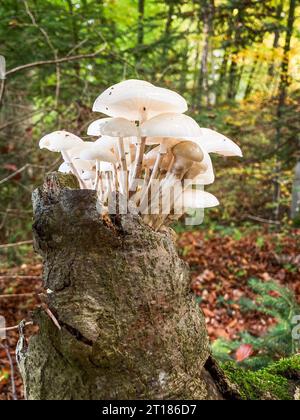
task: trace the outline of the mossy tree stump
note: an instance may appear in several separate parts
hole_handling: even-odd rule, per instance
[[[31,400],[74,399],[100,400],[105,399],[219,399],[238,397],[211,358],[204,318],[189,289],[189,272],[186,265],[179,257],[170,231],[159,233],[144,225],[140,218],[133,214],[116,217],[110,223],[101,217],[101,209],[95,192],[90,190],[79,190],[75,177],[52,174],[47,179],[43,187],[36,190],[33,195],[34,219],[33,230],[36,250],[44,258],[44,286],[47,291],[43,299],[60,325],[60,330],[42,308],[35,311],[34,318],[39,326],[39,333],[31,338],[27,350],[19,345],[18,356],[27,398]]]

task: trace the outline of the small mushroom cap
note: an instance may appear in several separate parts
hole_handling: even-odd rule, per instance
[[[176,145],[172,148],[172,152],[175,157],[179,158],[183,158],[191,161],[198,162],[202,162],[204,158],[204,154],[201,148],[196,143],[185,141],[187,142],[181,142]]]
[[[192,118],[184,114],[174,113],[166,113],[157,116],[149,120],[142,124],[141,128],[141,132],[142,136],[147,137],[165,137],[178,138],[180,139],[185,138],[186,140],[190,139],[191,140],[199,138],[202,134],[201,128],[196,121]]]
[[[108,150],[104,150],[100,144],[95,144],[92,146],[88,147],[82,151],[80,155],[80,159],[85,160],[91,161],[95,160],[96,161],[100,161],[109,162],[115,164],[117,163],[117,159],[115,155],[111,152]]]
[[[83,143],[83,140],[73,134],[66,131],[58,131],[45,135],[40,141],[38,146],[42,149],[47,149],[53,152],[61,152],[69,150]]]
[[[183,192],[182,200],[183,206],[186,210],[188,208],[197,209],[201,209],[215,207],[219,205],[220,204],[218,200],[213,194],[200,190],[190,188]]]
[[[72,162],[73,164],[79,172],[82,171],[88,171],[92,170],[93,166],[93,164],[91,162],[79,159],[74,159]]]
[[[198,185],[208,185],[214,183],[215,179],[215,176],[212,161],[208,153],[204,150],[203,151],[204,155],[204,159],[201,163],[207,167],[206,171],[197,175],[193,180],[193,184]]]
[[[104,135],[114,137],[139,137],[139,131],[136,123],[128,120],[124,118],[111,118],[109,119],[105,119],[104,123],[100,125],[100,131],[101,135]]]
[[[208,171],[208,165],[202,162],[194,162],[193,164],[186,174],[185,173],[184,179],[190,180],[194,180],[195,178],[201,174],[203,174]]]
[[[94,121],[90,124],[88,128],[87,133],[90,136],[94,136],[98,137],[102,135],[101,130],[101,128],[106,122],[111,120],[111,118],[101,118],[103,119],[98,119]]]
[[[95,180],[96,177],[96,173],[93,171],[84,171],[81,175],[81,179],[85,181],[91,180]]]
[[[213,130],[206,128],[201,128],[202,134],[196,142],[202,147],[209,153],[216,153],[225,156],[237,156],[242,157],[243,155],[242,151],[238,145],[234,142],[228,138],[221,134]]]
[[[122,82],[112,86],[103,92],[96,100],[92,111],[103,113],[112,117],[121,117],[133,121],[142,121],[144,117],[151,118],[157,115],[168,112],[177,112],[179,113],[187,111],[187,104],[184,98],[175,92],[167,89],[157,87],[147,82],[133,79]]]
[[[58,170],[59,172],[67,174],[72,172],[70,166],[67,162],[65,162],[61,164]]]
[[[88,147],[96,143],[92,142],[82,142],[82,143],[75,147],[69,150],[68,149],[68,154],[71,159],[79,159],[81,151]]]

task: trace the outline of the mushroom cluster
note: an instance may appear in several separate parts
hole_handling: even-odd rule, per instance
[[[157,230],[179,218],[189,209],[201,209],[217,206],[220,202],[211,194],[204,191],[204,187],[214,182],[215,177],[210,153],[216,153],[225,156],[242,156],[241,149],[233,141],[210,129],[200,127],[195,120],[185,114],[188,108],[185,99],[173,91],[155,86],[149,82],[138,80],[127,80],[112,86],[106,90],[96,99],[93,110],[108,116],[95,121],[89,126],[87,135],[97,138],[92,141],[86,141],[66,131],[57,131],[43,137],[40,141],[40,148],[60,153],[64,161],[59,169],[60,172],[73,173],[78,179],[81,189],[95,189],[103,208],[108,210],[110,197],[115,193],[128,203],[132,203],[146,223]]]

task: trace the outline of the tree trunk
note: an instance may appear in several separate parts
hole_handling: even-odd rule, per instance
[[[43,300],[51,312],[46,313],[41,309],[35,311],[34,319],[39,326],[39,333],[30,339],[28,348],[24,347],[22,339],[17,350],[20,369],[24,382],[27,399],[32,400],[173,399],[239,399],[239,395],[230,385],[210,355],[204,318],[189,289],[189,272],[185,263],[178,257],[171,232],[156,233],[144,224],[138,216],[132,214],[107,218],[100,216],[101,210],[95,191],[74,189],[77,182],[72,175],[51,174],[47,177],[46,184],[33,193],[34,221],[33,230],[36,250],[44,259],[44,286],[47,291]],[[57,327],[48,313],[54,315],[61,329]]]
[[[209,90],[208,71],[208,63],[209,51],[211,39],[213,35],[213,26],[214,10],[215,6],[214,4],[214,0],[206,0],[203,5],[203,10],[201,10],[202,16],[204,23],[203,31],[204,35],[204,43],[202,53],[200,71],[199,69],[198,90],[198,99],[200,105],[204,95],[206,99],[207,106],[210,106]]]
[[[144,43],[144,27],[145,7],[145,0],[138,0],[138,12],[137,33],[137,38],[136,53],[136,57],[137,61],[139,61],[142,55],[142,50]]]
[[[290,83],[289,76],[289,57],[291,46],[291,40],[294,27],[296,3],[296,0],[290,0],[286,34],[282,63],[281,65],[280,80],[278,99],[276,127],[275,141],[275,145],[277,149],[277,160],[275,169],[274,190],[274,202],[275,206],[274,215],[275,221],[279,220],[280,212],[281,186],[280,182],[281,170],[281,164],[279,155],[281,146],[281,136],[282,120],[284,112],[287,91]]]
[[[293,184],[292,199],[291,215],[292,219],[299,223],[300,219],[300,161],[299,161],[296,166],[295,172],[295,176]]]

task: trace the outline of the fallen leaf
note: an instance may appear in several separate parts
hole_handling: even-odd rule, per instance
[[[237,362],[241,362],[247,359],[253,354],[254,350],[252,345],[248,344],[242,344],[238,349],[236,352],[235,357],[235,358]]]

